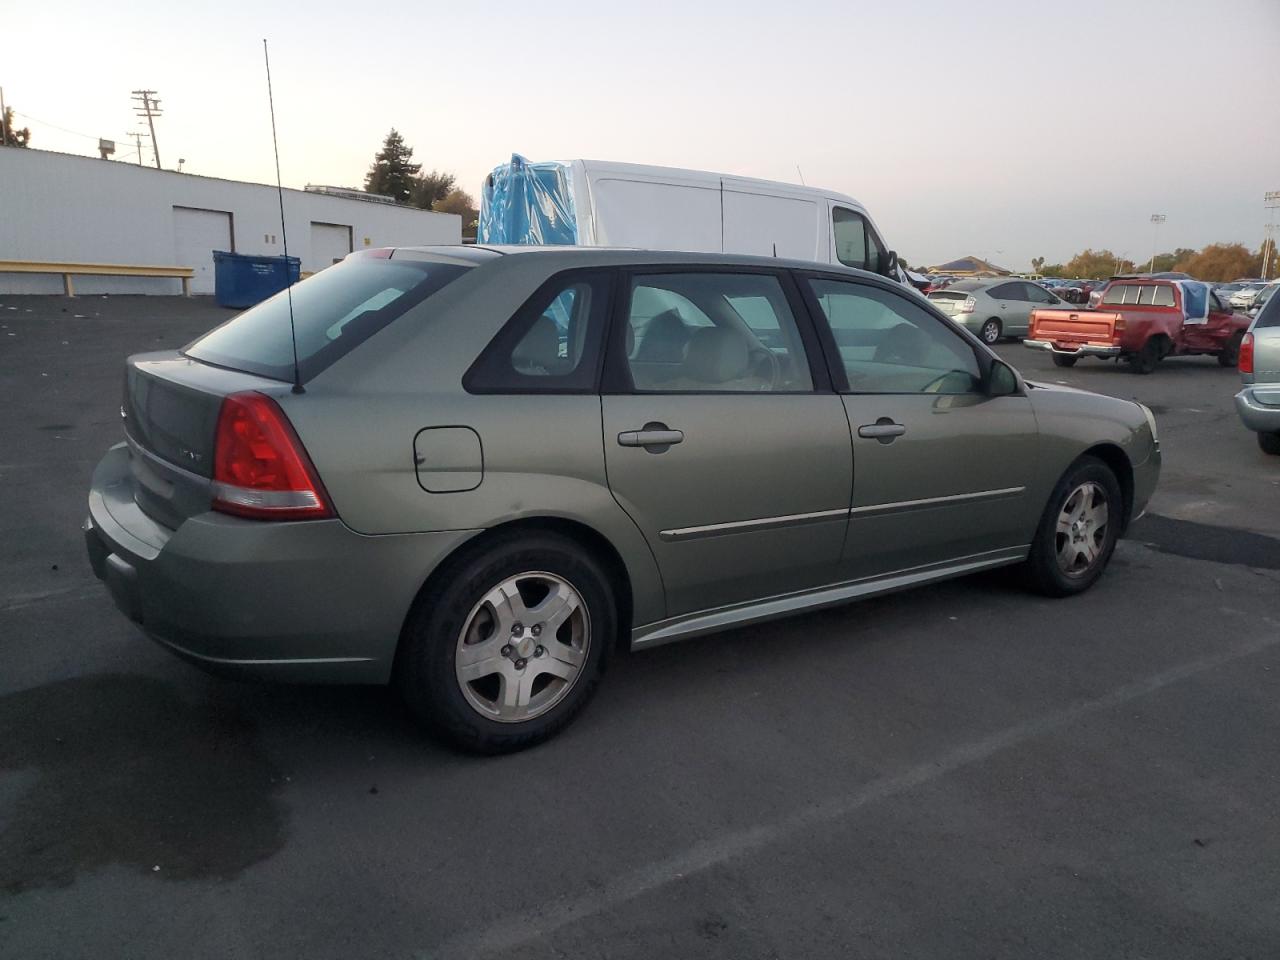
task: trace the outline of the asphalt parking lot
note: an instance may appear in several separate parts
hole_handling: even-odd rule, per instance
[[[1272,958],[1280,953],[1280,459],[1264,457],[1231,408],[1239,377],[1208,359],[1171,360],[1147,378],[1095,361],[1065,371],[1014,343],[999,351],[1027,375],[1146,402],[1158,417],[1166,467],[1159,492],[1095,591],[1065,602],[1028,596],[1000,572],[619,658],[584,716],[554,742],[499,760],[457,756],[422,737],[389,694],[379,689],[275,687],[210,678],[151,644],[120,616],[88,568],[79,529],[91,467],[117,439],[122,358],[131,352],[175,347],[230,315],[205,300],[0,297],[0,896],[0,957],[615,958]]]

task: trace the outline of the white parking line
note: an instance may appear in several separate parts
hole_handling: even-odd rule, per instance
[[[581,920],[629,902],[656,889],[850,815],[871,804],[885,800],[982,761],[1002,751],[1059,730],[1083,718],[1139,699],[1180,681],[1280,645],[1280,634],[1275,633],[1224,652],[1194,660],[1117,688],[1105,694],[1050,713],[958,747],[939,758],[916,765],[902,773],[873,780],[854,793],[818,802],[781,821],[765,823],[696,845],[679,854],[624,873],[603,886],[550,906],[503,918],[483,930],[468,932],[418,954],[419,960],[446,960],[476,957],[513,949]]]

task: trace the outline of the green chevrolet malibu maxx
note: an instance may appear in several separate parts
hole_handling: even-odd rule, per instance
[[[587,702],[616,646],[645,647],[1006,565],[1019,567],[1030,587],[1055,597],[1080,593],[1099,579],[1125,526],[1143,510],[1157,482],[1161,458],[1151,411],[1133,402],[1026,382],[978,340],[907,289],[870,273],[777,259],[602,249],[449,247],[364,250],[218,327],[180,351],[135,355],[126,362],[122,441],[95,468],[84,530],[91,562],[123,612],[170,650],[210,670],[282,680],[393,683],[433,731],[470,750],[497,752],[528,746],[562,729]]]

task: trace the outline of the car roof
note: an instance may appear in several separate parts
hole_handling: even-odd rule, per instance
[[[502,256],[535,256],[562,262],[554,263],[554,269],[594,266],[659,265],[673,265],[744,266],[793,269],[843,274],[853,277],[887,279],[877,274],[841,265],[789,258],[707,252],[673,251],[617,247],[554,245],[472,245],[411,246],[397,247],[393,251],[414,252],[429,256],[465,260],[479,265]]]

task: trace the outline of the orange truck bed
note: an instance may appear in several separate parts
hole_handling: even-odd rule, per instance
[[[1032,315],[1027,345],[1064,353],[1100,356],[1117,356],[1121,352],[1120,338],[1124,325],[1121,313],[1091,310],[1036,309]]]

